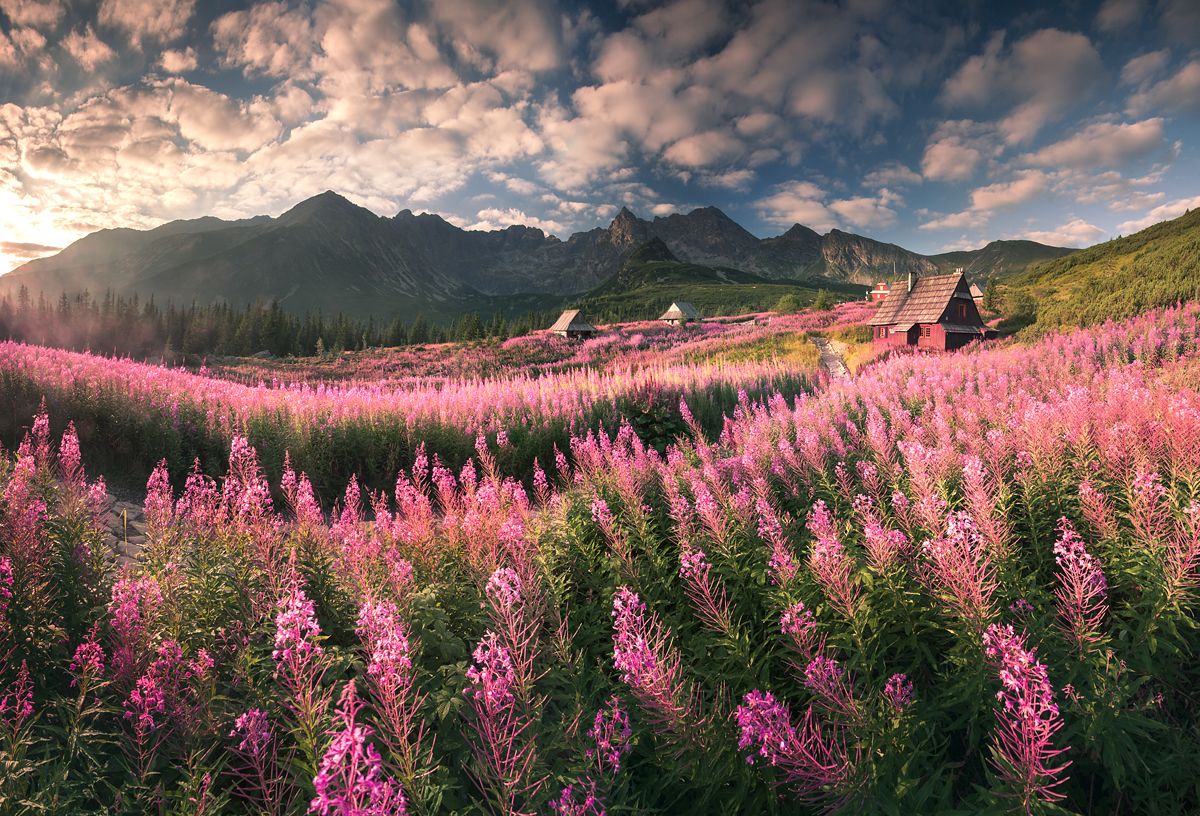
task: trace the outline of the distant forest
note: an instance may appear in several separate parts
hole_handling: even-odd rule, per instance
[[[464,314],[447,326],[429,324],[420,313],[410,325],[398,317],[392,321],[358,320],[307,313],[303,318],[285,312],[275,300],[268,306],[258,302],[239,309],[225,303],[181,308],[169,301],[163,308],[152,297],[142,303],[136,294],[129,298],[107,292],[102,299],[94,299],[87,290],[72,299],[63,291],[56,304],[40,293],[35,301],[23,285],[14,299],[9,293],[0,298],[0,339],[137,359],[190,356],[249,356],[265,350],[277,357],[296,357],[376,347],[392,347],[519,336],[551,325],[558,313],[529,312],[510,324],[500,310],[483,320],[477,312]]]

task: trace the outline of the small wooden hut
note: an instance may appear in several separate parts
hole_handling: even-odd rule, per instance
[[[569,338],[590,338],[599,331],[583,317],[580,310],[566,310],[550,328],[548,332]]]
[[[887,281],[881,281],[876,284],[875,288],[870,291],[869,298],[872,302],[881,302],[886,300],[891,287]]]
[[[703,319],[699,312],[688,302],[674,301],[664,314],[660,316],[659,320],[673,326],[681,325],[686,322],[698,322]]]

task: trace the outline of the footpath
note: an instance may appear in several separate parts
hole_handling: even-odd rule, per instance
[[[850,373],[842,358],[834,348],[830,340],[823,337],[810,337],[810,339],[817,348],[821,357],[821,362],[833,380],[849,379]]]
[[[129,565],[135,562],[144,549],[146,531],[143,507],[134,503],[120,500],[112,494],[106,496],[107,516],[102,520],[105,530],[103,539],[105,544],[117,555],[116,566],[118,571],[122,571]]]

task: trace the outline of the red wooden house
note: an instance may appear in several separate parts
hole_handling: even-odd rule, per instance
[[[890,290],[889,282],[885,281],[881,281],[869,292],[869,297],[872,302],[878,302],[886,299]]]
[[[867,322],[873,329],[874,342],[888,345],[905,346],[942,350],[953,350],[986,336],[986,330],[964,275],[957,273],[920,278],[910,275],[907,287],[893,286],[875,316]]]

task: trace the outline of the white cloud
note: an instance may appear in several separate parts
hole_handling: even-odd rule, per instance
[[[971,195],[973,209],[979,211],[989,211],[1009,208],[1030,202],[1045,193],[1049,187],[1049,179],[1043,172],[1035,170],[1025,170],[1017,173],[1018,178],[1009,182],[995,184],[975,189]]]
[[[768,223],[785,228],[798,223],[819,231],[827,231],[847,224],[861,228],[885,228],[896,225],[896,212],[889,205],[899,201],[899,196],[885,189],[874,198],[862,197],[827,201],[829,193],[811,182],[791,181],[776,186],[774,193],[755,202],[760,217]]]
[[[101,0],[98,13],[98,24],[119,29],[126,33],[133,48],[141,50],[143,40],[170,42],[183,36],[187,23],[194,11],[195,0]]]
[[[664,151],[663,158],[676,164],[692,167],[701,167],[720,162],[740,153],[743,147],[743,143],[726,132],[716,130],[685,137],[677,141]]]
[[[1134,115],[1157,109],[1172,111],[1200,109],[1200,59],[1195,59],[1185,65],[1174,75],[1136,93],[1127,101],[1127,111]]]
[[[558,67],[560,60],[559,44],[562,26],[559,18],[550,5],[534,0],[439,0],[430,4],[430,9],[439,26],[454,45],[460,58],[486,71],[544,71]]]
[[[61,0],[0,0],[0,9],[8,18],[14,26],[49,27],[55,27],[63,17],[65,12],[65,7]]]
[[[1088,169],[1106,166],[1117,166],[1168,147],[1163,132],[1164,119],[1154,118],[1139,122],[1120,124],[1109,122],[1094,123],[1073,135],[1032,153],[1022,155],[1019,161],[1038,166],[1083,168]]]
[[[172,50],[165,50],[160,57],[159,64],[168,74],[179,74],[193,71],[197,68],[198,62],[195,50],[189,45],[184,51]]]
[[[923,180],[921,175],[913,171],[906,166],[898,162],[890,162],[865,175],[862,182],[864,187],[872,188],[891,187],[900,187],[921,184]]]
[[[1189,47],[1194,47],[1200,39],[1200,6],[1193,0],[1160,0],[1158,6],[1161,14],[1160,25],[1170,40],[1184,44]]]
[[[554,220],[544,220],[528,214],[521,210],[513,208],[488,208],[477,212],[477,220],[473,223],[461,225],[464,229],[484,231],[490,231],[504,229],[513,225],[524,225],[540,229],[548,235],[555,235],[567,229],[562,223]]]
[[[96,35],[89,24],[82,35],[79,31],[73,31],[63,40],[62,45],[67,51],[84,70],[90,72],[94,71],[97,65],[111,60],[116,57],[116,53]]]
[[[1007,115],[995,122],[997,130],[1009,145],[1028,142],[1048,123],[1059,118],[1086,98],[1108,76],[1099,55],[1085,35],[1043,28],[1029,35],[1005,50],[1003,46],[1004,32],[998,32],[989,42],[983,54],[972,57],[945,83],[942,96],[944,103],[954,107],[970,106],[1008,109]]]
[[[1130,59],[1123,68],[1121,74],[1121,80],[1122,84],[1138,85],[1158,75],[1169,63],[1171,55],[1169,49],[1164,49],[1152,52]]]
[[[1095,23],[1098,28],[1107,32],[1118,32],[1140,22],[1145,13],[1145,0],[1105,0],[1098,12],[1095,19]]]
[[[305,9],[291,9],[283,2],[267,2],[257,4],[246,10],[229,12],[216,20],[212,25],[214,44],[223,54],[227,64],[244,66],[247,72],[297,79],[313,78],[309,64],[316,44],[310,16]]]
[[[975,229],[986,225],[990,219],[990,213],[968,210],[960,213],[941,215],[918,226],[922,230],[967,229]]]
[[[1117,225],[1117,231],[1122,234],[1134,233],[1160,222],[1174,219],[1183,215],[1189,210],[1200,207],[1200,196],[1190,198],[1180,199],[1153,209],[1143,218],[1124,222]]]
[[[1010,240],[1028,240],[1053,246],[1072,247],[1085,247],[1094,244],[1107,234],[1104,230],[1081,219],[1076,218],[1053,230],[1047,231],[1030,230],[1022,233],[1006,236]]]
[[[983,156],[980,150],[976,147],[963,144],[961,137],[955,136],[949,136],[927,145],[922,161],[922,171],[925,177],[932,180],[951,181],[966,181],[974,176]]]

